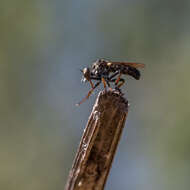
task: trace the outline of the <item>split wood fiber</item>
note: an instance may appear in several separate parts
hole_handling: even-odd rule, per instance
[[[128,112],[128,102],[125,98],[114,91],[101,91],[98,96],[88,121],[81,140],[74,162],[68,178],[65,190],[103,190],[111,165],[114,156],[125,122]]]

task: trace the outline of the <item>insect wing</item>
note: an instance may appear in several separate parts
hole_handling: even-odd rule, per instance
[[[145,66],[146,65],[142,63],[128,62],[110,62],[113,64],[126,66],[130,66],[136,68],[144,68]]]

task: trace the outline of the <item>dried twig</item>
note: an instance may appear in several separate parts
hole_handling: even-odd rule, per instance
[[[99,93],[98,97],[92,111],[79,146],[78,151],[71,170],[66,186],[65,190],[103,190],[111,165],[120,137],[122,130],[124,126],[128,111],[128,102],[120,95],[117,92],[111,91],[106,92],[104,91]]]

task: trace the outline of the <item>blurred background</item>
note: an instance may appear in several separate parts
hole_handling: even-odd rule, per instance
[[[135,61],[145,63],[147,68],[141,70],[142,76],[140,82],[128,77],[127,84],[123,86],[123,90],[130,103],[130,108],[125,128],[112,167],[105,189],[113,190],[118,189],[123,190],[127,189],[138,190],[185,190],[190,188],[190,113],[189,109],[190,99],[189,75],[190,67],[190,0],[178,0],[98,0],[94,1],[84,0],[80,1],[64,0],[47,1],[43,0],[23,1],[0,0],[0,6],[0,189],[7,190],[41,190],[64,189],[65,184],[82,134],[89,115],[97,95],[102,86],[84,103],[79,107],[74,106],[87,94],[90,86],[86,83],[81,83],[81,74],[80,69],[89,65],[97,59],[102,58],[115,61]]]

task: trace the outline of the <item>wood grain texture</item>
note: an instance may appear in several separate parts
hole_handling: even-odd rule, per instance
[[[128,111],[128,103],[126,99],[114,91],[101,91],[98,96],[88,121],[83,135],[71,170],[66,186],[65,190],[103,190],[111,165],[114,156],[121,134],[122,130],[124,126]]]

